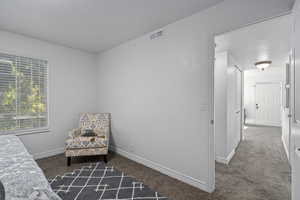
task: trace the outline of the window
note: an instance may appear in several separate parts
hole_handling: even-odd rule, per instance
[[[48,71],[48,62],[44,60],[12,55],[0,53],[0,133],[32,131],[39,129],[44,129],[48,127],[47,83]]]

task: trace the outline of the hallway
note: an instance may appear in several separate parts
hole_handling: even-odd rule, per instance
[[[216,188],[215,197],[221,196],[226,197],[231,200],[290,200],[290,169],[281,139],[281,129],[273,127],[259,127],[249,126],[244,132],[244,139],[240,144],[235,155],[228,166],[216,163]]]

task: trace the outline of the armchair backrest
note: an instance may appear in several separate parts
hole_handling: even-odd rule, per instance
[[[85,113],[81,114],[79,122],[79,128],[86,129],[103,129],[110,128],[110,124],[111,114],[109,113]]]

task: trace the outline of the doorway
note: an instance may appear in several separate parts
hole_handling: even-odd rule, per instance
[[[215,52],[214,79],[214,117],[216,172],[216,189],[225,189],[232,191],[232,199],[243,199],[252,195],[254,199],[270,199],[275,200],[290,199],[291,181],[287,147],[290,133],[281,127],[289,126],[285,109],[285,90],[283,86],[286,82],[285,76],[286,65],[289,61],[290,46],[289,42],[291,22],[291,16],[287,15],[272,19],[214,37],[216,45]],[[270,65],[257,66],[261,61]],[[277,189],[273,190],[275,184]],[[251,189],[251,194],[247,192]]]

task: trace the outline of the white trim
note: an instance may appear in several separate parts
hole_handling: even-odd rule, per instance
[[[28,129],[19,130],[11,131],[1,132],[1,135],[17,135],[15,136],[25,135],[36,134],[40,133],[51,132],[50,128],[48,127],[42,127],[44,128]]]
[[[129,159],[142,164],[148,167],[158,171],[171,177],[179,180],[193,186],[198,188],[207,192],[212,192],[209,187],[207,183],[200,180],[194,178],[190,176],[169,168],[153,161],[143,158],[133,153],[128,152],[120,148],[112,146],[110,146],[110,150],[117,153]]]
[[[209,127],[208,132],[208,171],[207,169],[208,177],[208,184],[207,182],[208,188],[208,192],[212,193],[215,189],[215,155],[215,105],[215,97],[214,99],[215,91],[215,62],[213,62],[213,64],[211,68],[209,68],[209,72],[210,74],[211,80],[209,83],[209,88],[211,88],[209,95],[208,94],[209,98],[208,111],[208,116],[210,121],[208,127]],[[215,54],[214,57],[215,59]]]
[[[61,147],[59,148],[43,152],[33,154],[33,156],[35,160],[43,158],[45,158],[53,156],[64,153],[65,149],[65,147]]]
[[[281,138],[284,148],[285,152],[290,163],[290,160],[289,151],[287,146],[284,140],[283,134]]]
[[[235,154],[235,149],[225,158],[220,156],[216,156],[216,160],[219,164],[220,163],[228,165]]]
[[[251,123],[247,123],[247,125],[260,126],[267,126],[276,127],[280,127],[283,125],[280,123],[276,123],[264,121],[260,121],[260,122]]]

